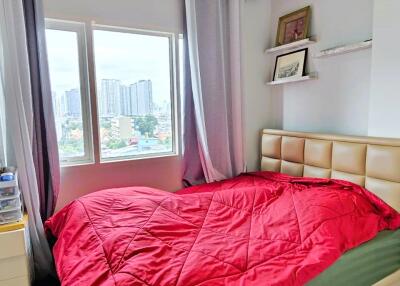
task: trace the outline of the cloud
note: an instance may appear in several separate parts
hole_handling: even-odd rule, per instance
[[[102,79],[117,79],[127,85],[143,79],[148,79],[152,80],[153,88],[153,101],[158,102],[169,101],[171,88],[170,83],[170,63],[169,38],[165,37],[119,32],[115,32],[100,30],[94,30],[94,49],[97,84],[99,85]],[[67,31],[51,30],[46,31],[48,48],[49,64],[52,88],[57,93],[63,93],[65,90],[79,87],[79,68],[77,38],[76,33]]]

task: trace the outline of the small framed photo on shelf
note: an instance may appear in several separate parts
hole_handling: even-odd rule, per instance
[[[278,46],[305,39],[308,38],[308,33],[310,20],[311,10],[310,6],[306,7],[286,15],[279,18],[278,28],[276,40],[276,46]]]
[[[273,81],[283,80],[284,79],[301,77],[305,75],[306,60],[308,52],[308,48],[307,48],[296,51],[277,56],[275,66],[274,72]]]

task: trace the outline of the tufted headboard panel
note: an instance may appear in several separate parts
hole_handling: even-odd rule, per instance
[[[262,170],[279,172],[301,177],[311,177],[330,178],[346,180],[361,185],[374,193],[398,211],[400,211],[400,139],[347,136],[299,132],[265,129],[262,133],[262,153],[261,166]]]

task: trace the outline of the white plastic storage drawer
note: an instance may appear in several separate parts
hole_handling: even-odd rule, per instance
[[[0,199],[0,213],[8,211],[16,210],[20,210],[21,208],[21,204],[19,196],[15,196],[10,198],[4,199]]]
[[[4,224],[14,222],[20,221],[22,218],[22,212],[20,207],[19,209],[15,210],[0,212],[0,224]]]
[[[11,198],[12,197],[19,196],[20,192],[19,193],[18,187],[7,187],[3,188],[0,188],[0,200],[3,199]]]

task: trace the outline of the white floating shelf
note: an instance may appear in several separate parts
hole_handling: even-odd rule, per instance
[[[367,41],[346,45],[340,46],[324,50],[321,51],[313,56],[315,58],[322,58],[326,57],[339,55],[342,54],[349,53],[365,49],[368,49],[372,47],[372,40],[368,41]]]
[[[312,74],[300,77],[290,78],[286,79],[282,79],[274,81],[268,82],[265,84],[270,85],[279,85],[291,83],[306,81],[311,80],[317,79],[317,74],[315,73]]]
[[[303,47],[316,43],[316,41],[312,38],[306,38],[308,39],[301,40],[287,44],[275,47],[268,49],[265,50],[266,53],[273,53],[286,51],[294,49]]]

